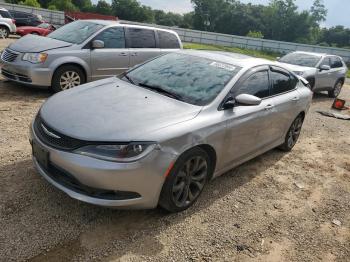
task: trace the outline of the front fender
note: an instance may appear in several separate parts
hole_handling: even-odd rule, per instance
[[[7,29],[8,27],[8,29],[11,33],[11,29],[7,23],[1,22],[0,21],[0,25],[5,26]]]
[[[86,74],[87,78],[87,81],[89,81],[91,73],[91,70],[89,64],[84,60],[78,57],[74,56],[65,56],[53,60],[49,66],[53,73],[61,66],[67,64],[75,64],[81,66],[84,70]]]

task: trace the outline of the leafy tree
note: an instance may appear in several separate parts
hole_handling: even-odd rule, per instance
[[[110,15],[112,14],[112,10],[111,5],[104,0],[99,0],[97,4],[94,8],[93,11],[100,14],[106,15]]]
[[[263,36],[262,32],[258,31],[249,31],[247,35],[245,36],[249,37],[261,39],[264,38],[264,34]]]
[[[78,11],[79,9],[73,4],[71,0],[52,0],[49,4],[48,6],[55,6],[58,10],[65,11]]]
[[[22,2],[19,2],[19,4],[24,5],[35,7],[40,8],[41,6],[38,2],[37,0],[26,0]]]

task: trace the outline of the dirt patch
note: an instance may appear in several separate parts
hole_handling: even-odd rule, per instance
[[[273,150],[233,170],[209,183],[199,200],[191,209],[179,214],[167,214],[160,210],[138,211],[120,211],[91,206],[72,199],[51,186],[39,176],[32,166],[30,146],[28,142],[28,126],[42,103],[50,96],[50,92],[0,81],[0,261],[90,261],[94,260],[111,261],[315,261],[349,261],[350,249],[350,122],[320,116],[315,110],[328,110],[333,101],[325,95],[315,95],[311,109],[306,118],[301,138],[293,151],[287,154],[277,150]],[[343,97],[350,99],[350,87],[346,85],[342,93]],[[340,227],[331,223],[335,218],[341,222]]]

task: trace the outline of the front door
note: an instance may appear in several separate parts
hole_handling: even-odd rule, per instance
[[[268,67],[266,66],[253,71],[250,75],[246,76],[244,80],[237,83],[231,92],[234,98],[240,94],[248,94],[256,96],[262,99],[261,104],[253,106],[237,104],[232,110],[226,110],[225,115],[227,122],[227,129],[226,133],[227,145],[226,151],[224,155],[224,166],[230,166],[233,164],[240,162],[264,147],[271,136],[270,131],[271,115],[274,111],[273,99],[269,97],[269,88]]]
[[[324,90],[330,87],[331,86],[331,82],[330,77],[332,73],[331,74],[331,70],[325,70],[317,69],[315,86],[314,91],[320,90]],[[319,67],[319,69],[322,65],[326,65],[331,67],[331,64],[330,57],[325,57],[322,61]]]
[[[129,68],[130,64],[130,53],[128,48],[126,48],[124,29],[123,27],[112,27],[108,28],[95,37],[94,40],[100,40],[104,42],[104,48],[91,49],[90,58],[90,63],[92,71],[91,74],[91,80],[94,81],[95,80],[113,76],[120,74],[124,72]]]
[[[129,27],[131,28],[126,28],[127,45],[130,49],[130,67],[140,64],[159,55],[160,55],[160,50],[157,46],[156,42],[155,31],[151,29],[137,28]]]

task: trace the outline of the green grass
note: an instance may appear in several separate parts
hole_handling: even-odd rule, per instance
[[[184,48],[187,49],[209,50],[220,51],[224,51],[243,54],[255,57],[268,59],[269,60],[276,60],[276,56],[277,58],[281,54],[268,51],[261,51],[232,47],[228,47],[216,45],[199,44],[193,43],[184,43]],[[350,70],[348,70],[347,74],[347,78],[350,78]]]
[[[193,43],[184,43],[184,48],[187,49],[209,50],[220,51],[224,51],[243,54],[255,57],[262,58],[270,60],[276,60],[276,57],[280,56],[280,54],[267,51],[261,51],[232,47],[228,47],[216,45],[199,44]]]

